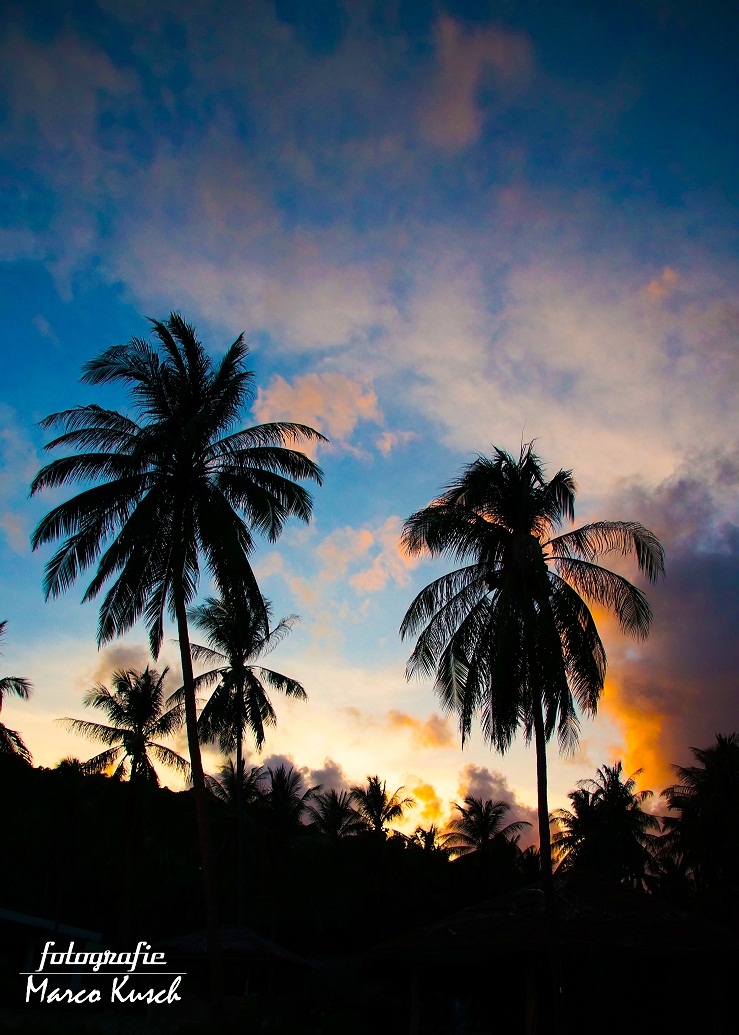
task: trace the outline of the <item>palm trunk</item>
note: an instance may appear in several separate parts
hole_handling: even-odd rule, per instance
[[[552,870],[550,829],[549,824],[546,749],[546,740],[541,699],[535,694],[533,708],[537,775],[537,792],[540,868],[543,892],[549,906],[553,905],[554,893]]]
[[[243,730],[240,722],[237,731],[236,758],[237,783],[236,788],[237,830],[237,924],[244,925],[244,896],[243,892],[244,876],[244,861],[243,826],[244,822],[243,809],[243,769],[244,769],[242,744]]]
[[[218,1009],[223,1004],[224,982],[215,868],[213,857],[208,810],[207,793],[198,738],[194,675],[191,654],[185,601],[181,585],[174,589],[174,601],[181,655],[187,738],[190,760],[201,863],[203,877],[212,999]]]
[[[553,1032],[557,1035],[565,1035],[565,1014],[561,997],[562,971],[558,937],[556,904],[552,868],[548,802],[546,751],[546,741],[541,696],[534,694],[533,710],[537,771],[537,788],[538,822],[540,845],[540,869],[544,903],[544,919],[550,971],[551,988],[546,998],[550,1005]]]

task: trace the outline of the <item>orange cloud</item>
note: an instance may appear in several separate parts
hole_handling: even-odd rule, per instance
[[[643,773],[639,780],[640,787],[652,789],[656,796],[667,786],[673,782],[669,765],[670,761],[664,757],[663,735],[666,718],[652,703],[632,687],[628,688],[619,679],[608,679],[602,705],[603,711],[619,725],[623,732],[624,747],[613,752],[623,760],[624,769],[628,774],[642,768]]]
[[[441,147],[457,148],[465,146],[478,138],[482,130],[483,113],[478,106],[476,96],[480,81],[486,72],[492,72],[499,86],[511,87],[527,80],[533,64],[531,47],[526,37],[519,33],[492,28],[467,32],[460,23],[449,17],[440,17],[436,35],[437,69],[430,96],[422,113],[421,128],[424,135],[431,143]]]
[[[255,415],[260,422],[288,420],[312,426],[327,436],[334,445],[349,447],[350,440],[359,421],[382,422],[376,394],[371,386],[361,384],[339,373],[311,374],[296,377],[292,385],[279,375],[274,376],[266,389],[259,389],[254,407]]]
[[[449,725],[449,721],[434,713],[428,719],[423,720],[392,708],[386,715],[391,729],[408,729],[412,731],[414,744],[421,748],[440,748],[453,746],[455,742],[454,734]]]
[[[420,811],[415,813],[413,817],[415,825],[424,825],[439,824],[442,814],[442,801],[432,785],[423,781],[419,781],[412,784],[410,788],[410,795],[417,800]]]

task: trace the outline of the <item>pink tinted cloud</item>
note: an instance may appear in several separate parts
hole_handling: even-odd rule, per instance
[[[391,515],[381,527],[373,532],[373,540],[378,549],[370,566],[351,577],[349,583],[357,593],[372,593],[384,590],[390,581],[403,587],[410,582],[410,572],[419,562],[418,557],[410,557],[401,549],[400,536],[402,521],[397,515]]]
[[[328,372],[323,374],[312,373],[296,377],[292,384],[277,374],[265,389],[259,389],[254,407],[255,415],[259,421],[288,420],[310,425],[328,437],[332,444],[348,448],[359,421],[382,422],[376,394],[371,385],[361,384],[342,374]]]
[[[430,93],[421,113],[421,130],[426,139],[437,146],[455,149],[466,146],[476,140],[482,131],[483,113],[477,101],[477,92],[484,74],[492,73],[498,87],[509,90],[526,82],[534,65],[531,44],[523,34],[494,27],[469,31],[451,17],[444,16],[439,19],[436,32],[437,67]]]

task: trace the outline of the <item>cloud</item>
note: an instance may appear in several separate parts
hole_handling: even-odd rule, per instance
[[[470,30],[448,16],[441,16],[437,24],[436,37],[436,70],[429,95],[423,106],[420,125],[423,136],[438,147],[459,148],[475,142],[482,132],[485,114],[479,102],[478,92],[486,73],[491,75],[497,89],[506,93],[520,89],[529,79],[533,66],[533,55],[531,46],[525,34],[493,27]]]
[[[312,769],[305,767],[301,770],[309,787],[320,785],[322,793],[332,790],[338,793],[350,791],[350,785],[341,765],[330,758],[326,758],[322,767]]]
[[[335,373],[312,374],[297,376],[292,384],[279,375],[274,376],[266,389],[259,389],[254,406],[255,415],[260,422],[287,420],[312,426],[328,437],[334,446],[350,448],[350,441],[359,421],[382,423],[382,416],[378,408],[376,393],[371,386],[363,385],[343,375]]]
[[[39,455],[27,435],[21,419],[13,408],[0,403],[0,527],[8,544],[16,553],[25,554],[29,547],[30,524],[26,510],[26,500],[30,482],[42,465]]]
[[[655,616],[649,639],[642,645],[627,644],[608,629],[610,672],[603,708],[620,725],[624,735],[624,766],[629,771],[645,768],[641,784],[658,792],[673,781],[669,764],[690,764],[689,746],[708,747],[719,733],[731,733],[739,728],[736,700],[736,674],[739,669],[739,643],[735,634],[739,623],[739,520],[735,498],[739,454],[698,455],[655,489],[638,486],[623,490],[619,500],[627,516],[644,522],[658,534],[666,548],[666,579],[646,591]]]
[[[449,725],[449,721],[434,713],[428,719],[423,720],[404,712],[392,708],[387,713],[388,724],[391,729],[411,730],[414,745],[421,749],[434,749],[454,746],[456,742],[455,736]]]
[[[414,811],[412,815],[413,825],[429,826],[433,824],[439,825],[442,817],[442,800],[432,785],[416,777],[411,777],[409,781],[409,795],[416,799],[418,811]]]
[[[388,457],[392,451],[399,445],[403,445],[417,438],[417,433],[410,431],[385,431],[376,442],[376,446],[383,456]]]
[[[402,521],[398,516],[392,515],[377,529],[373,531],[373,543],[378,549],[370,566],[349,578],[349,583],[357,593],[365,593],[370,594],[384,590],[390,581],[399,586],[406,586],[410,581],[410,572],[419,562],[418,557],[410,557],[401,549],[400,540]]]

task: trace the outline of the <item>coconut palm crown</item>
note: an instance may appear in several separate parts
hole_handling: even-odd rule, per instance
[[[574,518],[575,483],[571,471],[561,469],[548,481],[539,458],[529,444],[522,446],[518,460],[495,446],[491,457],[478,456],[439,497],[405,521],[402,543],[410,555],[445,556],[463,565],[434,581],[416,596],[400,625],[403,638],[418,637],[406,673],[435,676],[435,689],[445,710],[458,713],[462,742],[470,735],[473,719],[479,716],[484,736],[498,749],[505,752],[519,728],[536,741],[539,796],[539,824],[543,874],[551,873],[546,785],[546,743],[556,730],[563,751],[575,749],[579,728],[578,711],[595,714],[606,674],[606,654],[588,604],[602,605],[615,615],[623,631],[642,639],[648,634],[652,615],[644,594],[622,576],[596,563],[603,554],[635,554],[640,571],[652,582],[664,572],[663,549],[653,533],[636,522],[600,521],[557,535],[563,523]]]
[[[170,748],[158,742],[158,738],[166,738],[178,730],[182,722],[181,708],[174,708],[164,711],[164,681],[168,671],[167,667],[160,673],[147,666],[143,671],[117,670],[112,677],[112,690],[102,684],[95,684],[85,695],[84,704],[102,711],[110,721],[110,725],[73,718],[59,720],[67,729],[107,745],[105,750],[82,764],[82,772],[99,773],[113,768],[116,776],[127,776],[132,781],[145,781],[158,786],[159,781],[151,759],[174,769],[187,778],[190,768],[185,759]]]

